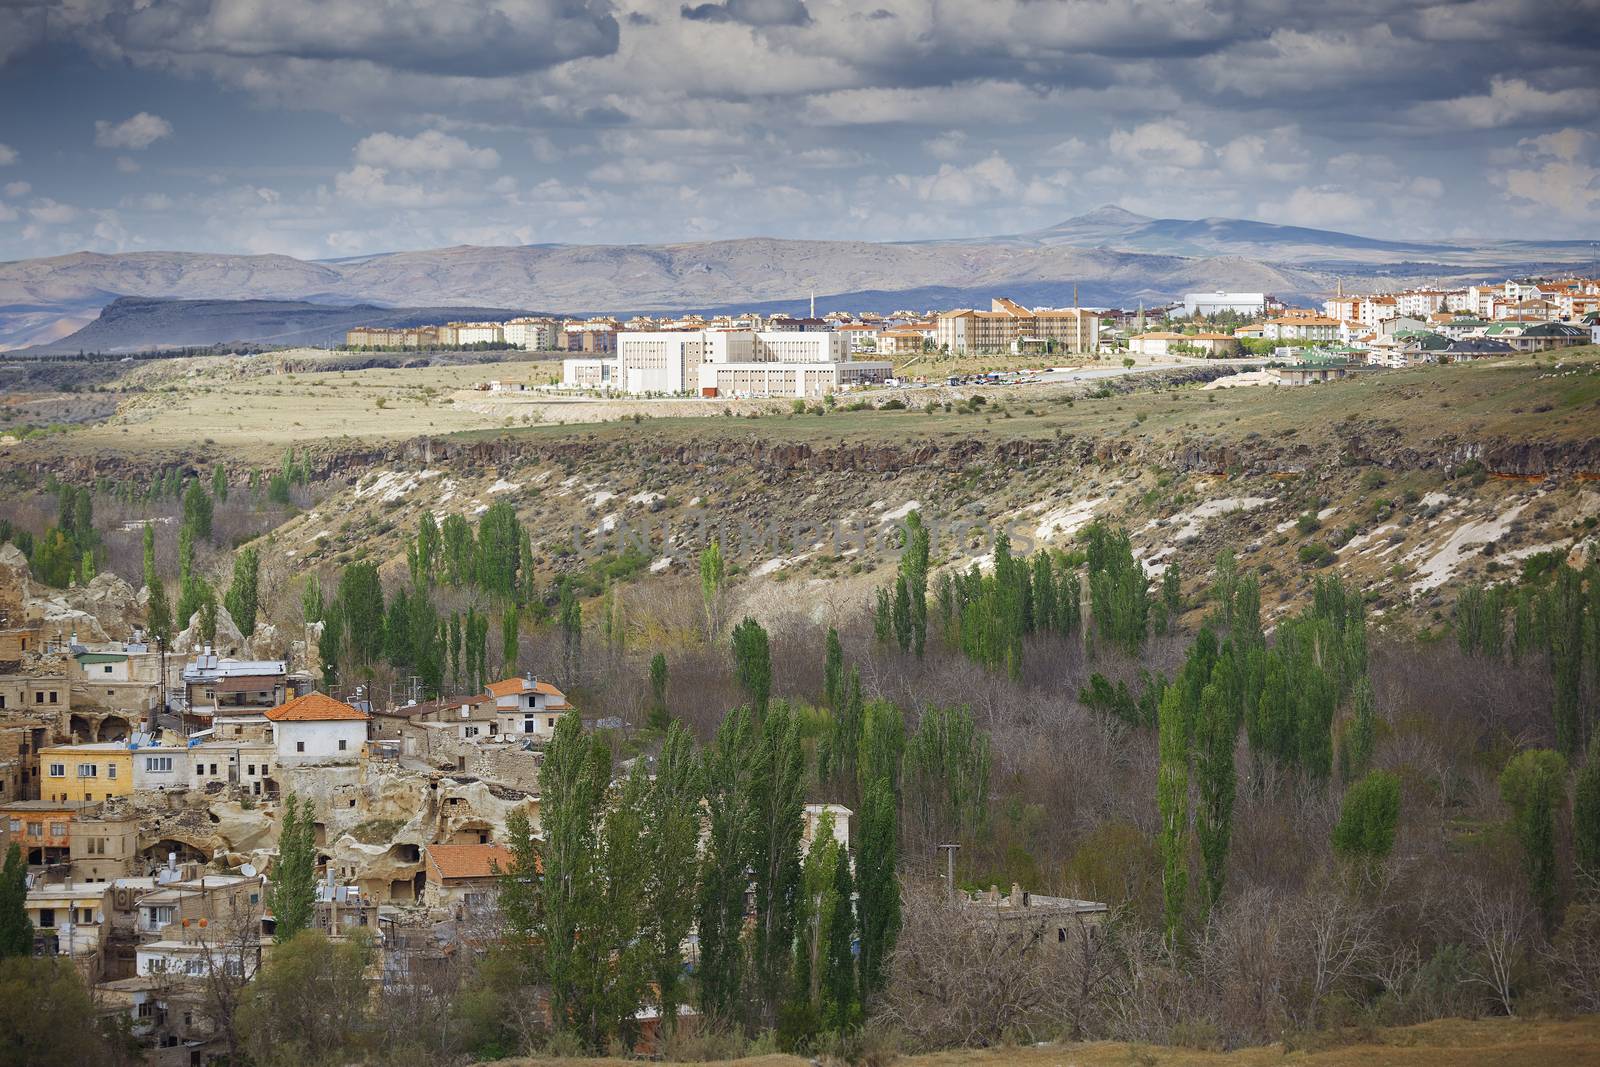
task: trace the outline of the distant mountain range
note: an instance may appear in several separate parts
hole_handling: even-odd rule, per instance
[[[1036,232],[987,238],[890,243],[759,238],[666,245],[459,247],[313,262],[277,255],[254,256],[180,252],[84,253],[0,264],[0,349],[116,351],[222,342],[317,343],[349,324],[380,321],[380,308],[401,314],[537,307],[568,314],[754,308],[798,310],[814,291],[820,309],[883,310],[981,302],[1000,292],[1032,304],[1100,304],[1156,303],[1199,289],[1258,291],[1307,300],[1332,289],[1336,273],[1355,287],[1380,275],[1422,280],[1482,277],[1588,261],[1588,242],[1401,242],[1238,219],[1154,219],[1108,206]],[[146,303],[113,304],[119,297],[146,297]],[[160,308],[149,301],[183,301]]]

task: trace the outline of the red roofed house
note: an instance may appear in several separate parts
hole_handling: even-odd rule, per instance
[[[318,692],[313,692],[266,711],[277,753],[278,765],[289,766],[317,763],[353,762],[359,758],[367,741],[368,713]]]
[[[471,908],[486,906],[492,901],[497,882],[496,868],[502,873],[511,867],[514,857],[508,848],[490,844],[430,844],[425,847],[425,882],[423,902],[432,907],[447,907],[462,903]]]
[[[486,689],[495,699],[500,733],[509,736],[525,735],[537,741],[548,741],[552,736],[560,715],[575,711],[561,691],[549,683],[531,676],[511,678],[489,684]]]

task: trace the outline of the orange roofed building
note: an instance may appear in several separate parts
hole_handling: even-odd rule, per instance
[[[313,692],[265,711],[270,726],[279,764],[285,766],[325,763],[355,762],[363,755],[368,735],[368,713],[319,692]]]
[[[508,737],[523,736],[539,742],[547,742],[552,736],[561,715],[576,712],[563,693],[550,683],[530,675],[501,680],[487,685],[488,692],[495,700],[495,713],[500,733]]]
[[[431,907],[450,907],[460,904],[469,909],[484,907],[492,903],[498,873],[510,870],[514,854],[506,847],[490,844],[430,844],[425,847],[425,881],[423,902]]]

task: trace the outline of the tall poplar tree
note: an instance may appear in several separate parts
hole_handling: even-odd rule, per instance
[[[901,918],[900,890],[896,874],[898,854],[898,828],[893,785],[885,775],[867,782],[861,803],[860,824],[861,837],[857,852],[857,885],[860,931],[860,986],[863,1003],[867,1003],[883,989],[888,977],[887,964],[899,931]]]
[[[748,695],[757,714],[765,714],[770,694],[772,675],[769,641],[765,629],[752,618],[747,617],[734,628],[732,636],[732,648],[736,678],[741,688]]]
[[[259,562],[259,555],[254,547],[245,547],[235,556],[232,583],[224,599],[224,604],[242,635],[247,638],[254,632],[257,618]]]
[[[698,977],[702,1014],[726,1025],[743,1018],[745,967],[742,939],[749,874],[757,830],[752,821],[752,753],[758,739],[752,711],[742,707],[728,713],[704,754],[704,778],[707,788],[707,827],[696,912],[700,941]]]
[[[690,734],[681,722],[670,726],[656,765],[656,774],[650,789],[647,831],[649,860],[647,891],[653,943],[654,979],[661,1009],[662,1025],[669,1034],[677,1029],[679,1007],[684,1001],[684,978],[681,946],[694,922],[698,869],[697,853],[703,825],[702,802],[705,793],[703,771]]]
[[[1184,692],[1182,685],[1172,685],[1162,699],[1159,716],[1159,762],[1157,795],[1161,824],[1159,843],[1163,864],[1164,931],[1169,944],[1176,945],[1181,938],[1187,899],[1188,869],[1188,803],[1189,747],[1185,725]]]
[[[33,952],[33,925],[26,909],[27,885],[27,867],[18,843],[12,842],[7,849],[4,864],[0,871],[0,959],[18,956],[30,956]]]
[[[756,1002],[755,1022],[763,1029],[776,1026],[779,1007],[787,992],[801,895],[801,843],[807,774],[797,718],[780,702],[760,722],[760,739],[752,770],[750,795],[754,835],[752,860],[754,911],[751,953]]]
[[[285,801],[278,843],[278,853],[268,891],[268,904],[275,921],[274,941],[280,945],[285,944],[301,931],[309,927],[314,907],[316,880],[315,870],[316,850],[314,832],[315,812],[309,800],[303,802],[291,792]]]

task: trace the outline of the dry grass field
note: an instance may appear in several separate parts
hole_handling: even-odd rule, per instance
[[[1567,1020],[1443,1020],[1410,1027],[1385,1029],[1342,1043],[1333,1035],[1324,1035],[1324,1047],[1290,1048],[1282,1044],[1224,1052],[1110,1042],[949,1051],[894,1060],[903,1067],[1204,1067],[1461,1067],[1582,1067],[1600,1063],[1600,1016]],[[611,1059],[508,1060],[517,1067],[614,1067],[627,1061]],[[805,1067],[814,1061],[794,1056],[764,1056],[719,1062],[729,1067]]]
[[[288,445],[341,440],[395,440],[427,435],[512,433],[557,438],[583,433],[602,440],[635,437],[644,423],[655,439],[687,441],[712,436],[810,443],[900,443],[981,435],[1023,439],[1068,435],[1168,442],[1201,439],[1241,440],[1256,435],[1307,443],[1328,441],[1345,422],[1400,444],[1438,441],[1439,436],[1581,439],[1600,431],[1600,349],[1590,347],[1561,355],[1392,371],[1315,387],[1204,390],[1194,387],[1121,390],[1149,379],[1138,377],[1119,383],[1083,383],[871,391],[861,396],[876,405],[898,399],[907,409],[847,411],[842,408],[796,416],[787,400],[599,400],[526,394],[492,394],[472,388],[491,379],[539,380],[549,369],[524,362],[451,367],[241,373],[238,362],[221,356],[135,370],[144,391],[124,393],[115,414],[106,420],[0,447],[15,457],[200,452],[252,462],[268,462]]]

